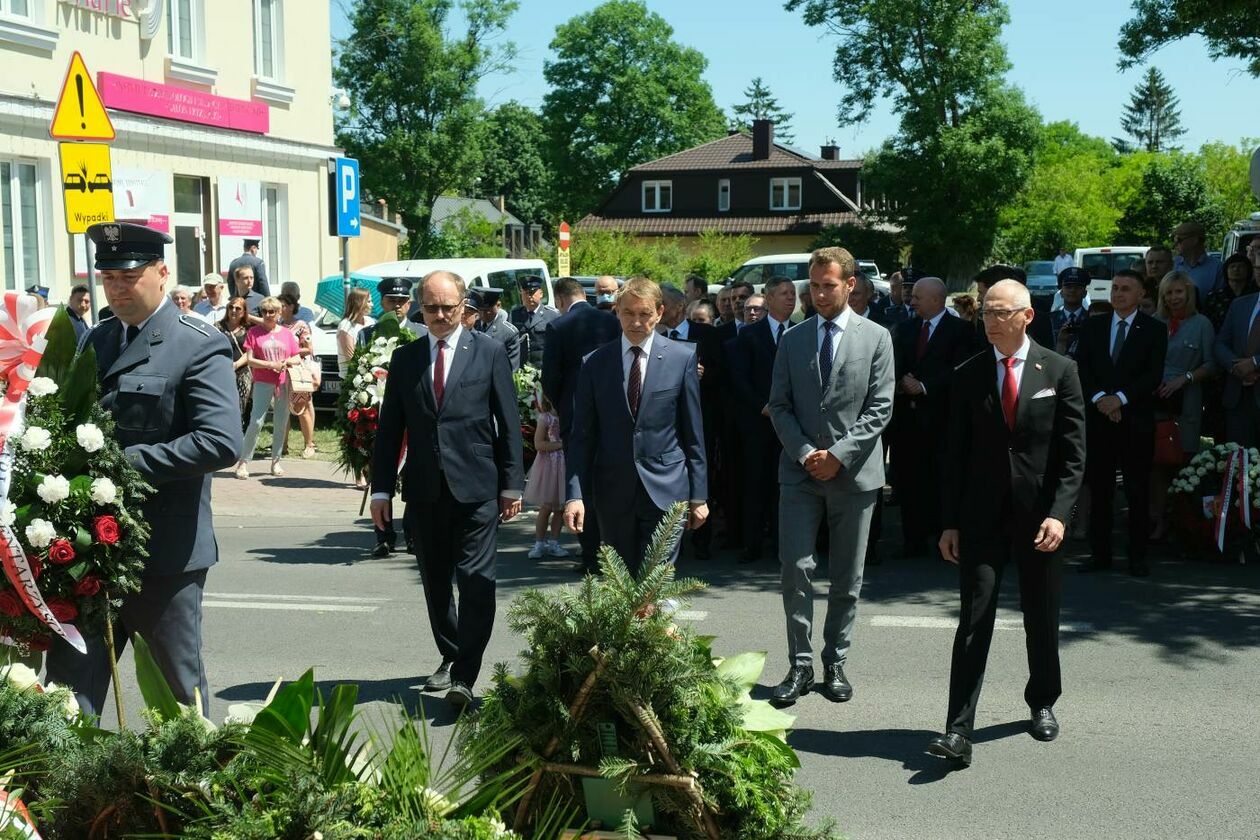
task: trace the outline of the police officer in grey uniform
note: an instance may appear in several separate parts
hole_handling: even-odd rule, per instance
[[[477,330],[504,344],[513,370],[521,368],[521,350],[518,331],[508,319],[507,313],[502,310],[500,299],[503,289],[488,287],[471,289],[468,294],[479,310],[479,321]]]
[[[407,323],[407,312],[411,299],[412,280],[404,277],[386,277],[378,282],[377,287],[381,302],[382,314],[394,313],[403,327],[415,331],[415,326]],[[356,345],[361,347],[370,346],[375,336],[376,324],[361,329],[356,340]]]
[[[178,701],[191,705],[199,688],[203,712],[208,713],[208,686],[201,655],[201,603],[208,568],[218,560],[211,511],[211,472],[232,466],[242,443],[238,398],[228,339],[199,318],[182,315],[167,297],[168,269],[164,261],[164,246],[173,242],[172,237],[137,224],[95,224],[87,230],[96,247],[95,268],[102,272],[103,287],[114,316],[100,322],[84,338],[80,346],[92,346],[97,356],[102,406],[114,416],[116,436],[130,462],[156,490],[138,512],[151,528],[141,590],[126,597],[117,617],[115,642],[124,645],[133,632],[143,635]],[[73,688],[83,710],[98,714],[104,705],[111,675],[107,650],[101,637],[88,637],[88,652],[82,655],[60,640],[48,653],[47,679]]]
[[[518,332],[521,349],[522,363],[541,369],[544,349],[546,326],[561,315],[557,309],[543,302],[543,278],[535,275],[526,275],[519,280],[523,303],[513,308],[508,319]]]

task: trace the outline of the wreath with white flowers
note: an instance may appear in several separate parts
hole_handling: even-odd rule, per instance
[[[347,365],[347,370],[336,405],[334,425],[339,434],[339,466],[356,476],[366,475],[370,467],[379,418],[379,410],[383,400],[390,361],[395,349],[416,339],[416,334],[402,325],[394,314],[390,312],[377,322],[372,341],[366,346],[356,348]]]

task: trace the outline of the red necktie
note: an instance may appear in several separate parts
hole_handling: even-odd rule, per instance
[[[1004,414],[1008,427],[1013,431],[1015,427],[1018,390],[1018,386],[1014,374],[1014,366],[1017,360],[1014,356],[1009,356],[1002,359],[1006,369],[1002,387],[1001,400]]]
[[[642,387],[642,374],[640,366],[640,360],[644,353],[643,348],[636,346],[631,346],[632,360],[628,376],[627,391],[627,398],[632,417],[636,419],[640,404]]]
[[[437,343],[437,356],[434,365],[434,375],[433,388],[436,406],[440,410],[443,404],[445,371],[444,356],[443,352],[446,346],[446,342],[440,339]]]
[[[916,360],[922,360],[925,354],[930,337],[930,321],[924,320],[922,324],[916,347]]]

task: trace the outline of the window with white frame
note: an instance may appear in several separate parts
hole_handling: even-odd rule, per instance
[[[31,0],[0,0],[0,13],[6,14],[18,17],[31,17]]]
[[[262,255],[267,267],[268,277],[282,280],[288,275],[287,266],[287,212],[286,189],[283,185],[264,184],[263,195],[264,251]],[[279,282],[275,287],[275,291],[279,289]]]
[[[718,184],[718,212],[726,212],[730,210],[731,187],[729,179],[719,179]]]
[[[36,164],[17,161],[0,161],[0,228],[3,238],[4,289],[9,290],[22,290],[43,280],[43,231],[41,227],[41,211],[39,174]]]
[[[770,178],[770,210],[799,210],[801,206],[801,178]]]
[[[199,45],[201,21],[201,0],[166,0],[166,7],[168,30],[168,54],[189,61],[199,60]]]
[[[254,0],[255,66],[257,75],[262,78],[277,80],[284,80],[283,23],[283,0]]]
[[[642,211],[646,213],[669,212],[672,208],[672,181],[644,181],[642,191]]]

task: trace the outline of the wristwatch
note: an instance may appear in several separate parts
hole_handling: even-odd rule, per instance
[[[1192,384],[1195,380],[1193,371],[1187,371],[1184,375],[1187,382]]]

